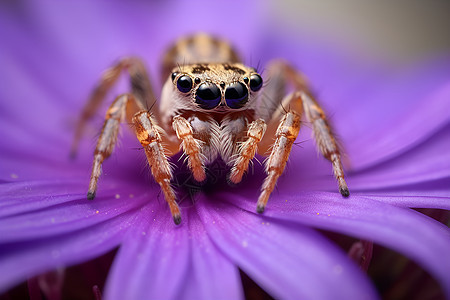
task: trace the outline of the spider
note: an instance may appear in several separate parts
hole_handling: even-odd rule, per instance
[[[162,76],[167,79],[162,89],[159,107],[151,112],[145,108],[156,99],[145,67],[140,59],[133,57],[124,58],[105,72],[83,110],[76,129],[72,152],[75,153],[87,122],[94,114],[107,93],[117,80],[123,70],[128,71],[131,83],[131,93],[119,95],[109,107],[95,150],[87,197],[90,201],[95,198],[102,162],[111,155],[117,140],[120,123],[125,120],[131,121],[137,138],[143,147],[154,179],[159,184],[170,209],[175,224],[181,224],[181,215],[171,183],[172,173],[167,153],[176,153],[181,148],[187,158],[187,164],[195,180],[202,183],[206,178],[205,167],[220,157],[230,169],[228,178],[230,182],[236,184],[240,182],[256,152],[263,156],[271,151],[265,163],[266,176],[257,202],[257,213],[263,212],[279,177],[284,171],[292,146],[299,133],[302,114],[311,123],[317,147],[323,156],[330,161],[341,193],[345,197],[350,195],[344,176],[338,145],[322,109],[311,93],[305,76],[283,61],[274,61],[267,67],[269,80],[263,87],[263,79],[256,69],[242,64],[233,48],[223,40],[204,34],[198,34],[182,38],[170,48],[163,58]],[[285,86],[290,83],[295,89],[285,96]]]

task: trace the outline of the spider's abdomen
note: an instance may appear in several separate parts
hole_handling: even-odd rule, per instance
[[[231,46],[225,41],[206,34],[198,34],[186,37],[179,40],[171,47],[167,51],[163,58],[163,70],[162,79],[165,80],[171,72],[173,68],[184,65],[202,63],[234,63],[241,62],[237,54]]]

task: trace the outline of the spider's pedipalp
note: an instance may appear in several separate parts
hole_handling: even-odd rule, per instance
[[[248,170],[249,163],[254,157],[256,153],[257,149],[257,145],[261,140],[264,135],[267,126],[266,125],[263,119],[258,119],[249,124],[247,132],[247,140],[240,145],[238,154],[235,161],[230,173],[229,179],[232,183],[236,184],[240,182],[244,173]]]
[[[191,125],[186,119],[181,116],[174,116],[172,126],[176,133],[178,138],[182,141],[181,146],[184,152],[187,156],[188,161],[188,165],[196,181],[201,182],[206,181],[206,176],[204,166],[204,158],[201,152],[201,147],[202,141],[198,140],[193,137],[193,130]]]

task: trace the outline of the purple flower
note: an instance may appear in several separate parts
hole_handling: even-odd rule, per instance
[[[439,282],[445,296],[450,298],[450,236],[448,227],[411,208],[449,209],[450,145],[450,61],[430,63],[400,75],[379,67],[368,70],[337,54],[294,37],[274,35],[267,21],[269,10],[258,2],[228,2],[219,7],[202,1],[191,1],[189,6],[174,1],[125,4],[81,1],[63,5],[38,0],[23,7],[0,7],[2,45],[0,55],[0,292],[28,278],[62,266],[78,264],[99,256],[119,246],[104,292],[106,299],[160,299],[172,298],[235,299],[243,297],[239,268],[272,296],[284,299],[370,299],[379,297],[370,280],[340,247],[313,228],[329,231],[374,242],[406,255],[426,270]],[[86,193],[95,139],[84,138],[78,160],[70,161],[68,156],[77,114],[102,71],[120,56],[133,54],[144,58],[151,70],[156,88],[160,86],[157,65],[163,51],[177,36],[200,30],[221,34],[234,42],[248,63],[265,62],[274,56],[288,59],[308,75],[327,111],[332,112],[332,122],[345,148],[351,169],[347,177],[351,195],[347,200],[340,196],[328,162],[317,155],[306,124],[298,140],[304,142],[293,150],[286,173],[280,180],[263,216],[256,213],[256,200],[264,175],[259,165],[239,187],[230,188],[219,181],[190,197],[184,187],[179,188],[183,220],[181,226],[174,226],[167,207],[144,165],[144,156],[135,138],[125,129],[114,155],[106,161],[95,201],[86,201]],[[109,94],[108,99],[128,89],[124,80]],[[101,128],[103,109],[92,129]]]

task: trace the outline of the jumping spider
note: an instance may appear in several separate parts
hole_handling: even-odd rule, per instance
[[[279,177],[283,172],[293,144],[299,133],[302,114],[311,123],[317,146],[322,155],[332,163],[334,174],[338,181],[340,193],[345,197],[350,194],[345,180],[338,147],[323,111],[312,95],[304,76],[287,63],[282,61],[271,62],[268,67],[268,75],[271,79],[264,87],[261,75],[253,68],[243,65],[230,45],[219,39],[202,34],[180,39],[166,54],[163,61],[163,78],[168,78],[163,86],[159,108],[150,112],[146,108],[155,98],[148,75],[142,61],[136,58],[125,58],[106,71],[83,111],[77,127],[72,151],[75,152],[87,121],[93,116],[106,94],[117,80],[122,70],[127,70],[131,79],[132,92],[118,96],[108,109],[103,127],[95,151],[87,198],[94,199],[103,161],[110,156],[116,143],[120,124],[125,119],[131,120],[137,137],[143,147],[154,178],[161,188],[176,225],[182,221],[175,194],[171,186],[172,173],[166,153],[176,153],[181,148],[187,158],[188,166],[195,180],[201,182],[206,179],[205,167],[219,157],[230,167],[229,180],[233,183],[239,183],[256,153],[263,155],[271,148],[270,154],[265,164],[266,177],[257,203],[257,212],[262,213]],[[294,92],[284,95],[287,82],[294,86]],[[264,98],[261,92],[264,88]]]

